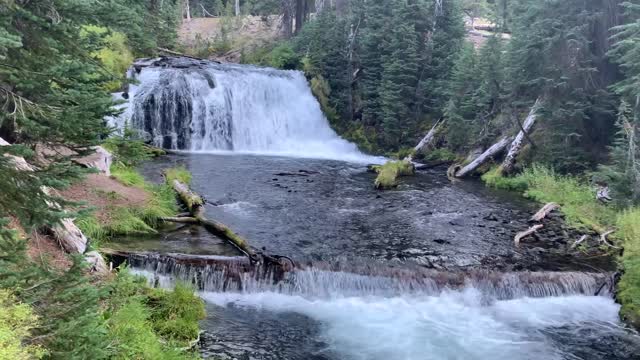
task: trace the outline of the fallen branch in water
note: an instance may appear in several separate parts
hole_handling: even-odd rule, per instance
[[[540,224],[536,225],[535,225],[524,231],[520,232],[514,237],[514,241],[516,246],[520,246],[519,245],[522,239],[533,234],[539,230],[540,229],[544,227],[544,225]]]
[[[553,211],[560,209],[559,205],[555,203],[548,203],[542,208],[534,215],[532,217],[529,221],[539,222],[545,218]]]

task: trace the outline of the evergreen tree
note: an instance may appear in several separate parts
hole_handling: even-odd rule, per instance
[[[360,64],[362,68],[361,82],[362,96],[362,117],[365,124],[372,125],[378,125],[382,116],[380,94],[379,96],[380,82],[383,72],[383,58],[387,52],[384,45],[390,32],[390,23],[388,17],[390,16],[391,0],[382,0],[380,1],[366,1],[364,4],[364,20],[362,25],[362,38],[360,46]]]
[[[410,4],[407,0],[395,0],[392,4],[392,21],[394,25],[391,31],[388,42],[385,46],[388,53],[383,57],[383,69],[381,86],[379,91],[381,100],[382,122],[385,141],[388,146],[395,147],[402,145],[409,130],[413,128],[413,107],[415,103],[415,97],[418,78],[418,50],[417,35],[413,16],[416,10],[414,4]]]

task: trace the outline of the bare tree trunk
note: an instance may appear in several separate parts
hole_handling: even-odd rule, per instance
[[[434,125],[431,129],[426,135],[419,143],[414,149],[414,153],[418,153],[424,150],[430,145],[433,140],[438,129],[443,119],[439,119]]]
[[[517,157],[523,146],[523,142],[528,133],[534,125],[537,119],[537,113],[542,104],[541,98],[538,98],[529,113],[520,132],[518,134],[512,143],[506,156],[500,168],[500,170],[503,175],[511,173],[513,171]]]
[[[235,0],[235,16],[240,16],[240,0]]]
[[[459,178],[468,175],[476,169],[494,156],[503,151],[512,139],[512,137],[503,137],[496,143],[488,149],[482,154],[469,164],[456,172],[455,176]]]
[[[282,20],[283,36],[286,38],[290,38],[292,35],[293,22],[294,10],[294,5],[293,0],[281,0],[282,14]]]
[[[189,0],[183,0],[183,14],[185,17],[187,22],[189,22],[191,21],[191,17]]]

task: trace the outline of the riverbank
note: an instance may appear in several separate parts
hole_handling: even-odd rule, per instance
[[[10,343],[7,348],[0,340],[0,355],[58,358],[68,353],[91,354],[92,358],[122,358],[184,360],[198,358],[194,345],[200,333],[198,321],[204,318],[204,302],[194,294],[194,288],[178,283],[173,289],[155,289],[148,286],[146,279],[132,275],[125,267],[111,272],[99,255],[100,247],[111,237],[153,234],[157,233],[161,217],[176,215],[178,207],[172,190],[165,186],[148,184],[131,165],[151,156],[151,152],[128,156],[121,145],[130,150],[134,147],[148,148],[141,143],[127,141],[111,147],[115,156],[110,173],[104,166],[73,179],[68,186],[55,192],[55,202],[65,205],[66,214],[73,214],[76,218],[67,220],[67,230],[75,223],[79,229],[75,237],[87,239],[77,254],[62,246],[63,236],[69,236],[56,227],[25,230],[24,222],[14,217],[6,225],[9,230],[0,230],[0,299],[3,308],[0,312],[0,333],[8,331]],[[69,150],[74,162],[88,165],[111,163],[111,154],[100,148],[103,156],[97,163],[93,155],[86,158],[78,157]],[[42,334],[43,330],[56,335],[54,340]],[[74,327],[67,327],[69,316],[73,317]],[[31,346],[20,347],[20,342],[28,342]],[[38,304],[37,309],[27,304]],[[21,158],[21,164],[30,163]],[[92,159],[88,164],[85,159]]]
[[[621,278],[618,284],[617,299],[622,304],[621,315],[623,319],[636,327],[640,326],[640,209],[633,207],[621,209],[597,200],[595,196],[596,190],[578,178],[560,175],[547,168],[533,165],[514,177],[502,177],[496,168],[482,175],[483,181],[490,187],[515,191],[542,204],[552,202],[560,205],[560,211],[565,215],[567,223],[585,235],[595,240],[591,246],[598,246],[601,250],[618,255]],[[587,251],[587,243],[577,244],[580,239],[576,238],[574,242],[578,248]]]

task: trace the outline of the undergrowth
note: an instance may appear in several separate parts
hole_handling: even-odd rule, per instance
[[[177,350],[186,346],[198,336],[198,321],[204,318],[205,314],[203,301],[194,294],[194,290],[186,285],[178,284],[174,290],[153,289],[146,285],[146,279],[131,275],[127,269],[122,269],[109,285],[110,294],[106,313],[110,340],[118,348],[116,359],[164,359],[168,360],[197,359],[197,354]]]
[[[165,170],[165,175],[167,182],[171,183],[173,180],[177,180],[185,184],[190,184],[192,177],[191,173],[183,166],[177,166],[179,167],[172,168]]]
[[[500,175],[499,170],[495,168],[485,174],[482,178],[488,186],[510,190],[523,191],[525,196],[542,203],[553,202],[558,203],[566,217],[568,224],[579,229],[601,233],[613,228],[612,240],[619,246],[623,247],[624,251],[619,259],[623,274],[618,285],[618,299],[622,305],[621,314],[623,318],[636,326],[640,326],[640,208],[619,209],[599,202],[595,197],[595,190],[584,181],[574,177],[560,175],[543,166],[536,165],[524,170],[520,175],[512,177],[504,177]]]
[[[512,177],[504,177],[500,175],[499,169],[495,168],[483,175],[482,179],[490,187],[523,192],[525,196],[541,203],[555,202],[560,205],[569,225],[579,229],[594,230],[598,232],[606,231],[606,228],[615,224],[616,213],[614,209],[596,201],[595,196],[595,189],[586,183],[574,177],[560,175],[548,168],[539,165],[535,165],[526,169],[519,175]]]

